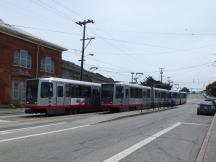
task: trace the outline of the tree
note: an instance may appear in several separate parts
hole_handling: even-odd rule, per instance
[[[151,76],[150,76],[146,78],[147,79],[142,82],[139,82],[142,84],[140,85],[154,87],[159,88],[166,89],[170,90],[172,87],[172,85],[166,83],[162,83],[161,85],[161,82],[156,80]]]
[[[150,77],[147,77],[145,81],[141,82],[141,85],[146,86],[154,87],[152,86],[156,85],[160,84],[160,81],[155,80],[152,76],[148,76]]]
[[[208,95],[216,97],[216,81],[212,83],[208,85],[207,84],[206,91],[206,92]]]
[[[183,92],[187,92],[187,93],[191,91],[186,87],[184,87],[179,91]]]

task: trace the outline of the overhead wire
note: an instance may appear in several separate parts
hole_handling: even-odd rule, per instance
[[[140,44],[144,45],[144,43],[132,41],[128,41],[116,39],[103,37],[99,36],[100,39],[106,40],[110,40],[122,42],[127,43],[138,44],[142,45]],[[172,48],[166,47],[154,45],[149,44],[145,44],[145,45],[155,47],[161,48],[165,48],[174,49]],[[171,71],[182,70],[186,69],[187,68],[182,68],[180,69],[175,69]],[[198,67],[196,66],[194,67],[188,67],[189,69]],[[51,9],[53,10],[54,9],[55,11],[55,8]],[[41,2],[40,0],[38,1]],[[179,50],[178,48],[177,50]]]

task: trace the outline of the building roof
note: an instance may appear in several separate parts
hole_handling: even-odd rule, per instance
[[[84,79],[88,81],[95,82],[106,82],[111,83],[109,82],[113,82],[115,81],[111,78],[108,78],[98,73],[94,73],[89,71],[85,69],[83,69],[84,71]],[[81,67],[72,62],[64,60],[62,60],[62,70],[63,68],[62,72],[64,73],[64,69],[68,70],[72,73],[76,72],[80,73],[80,69]]]
[[[26,41],[35,44],[49,48],[54,50],[61,51],[66,51],[67,49],[58,45],[52,43],[41,39],[25,31],[15,27],[15,26],[8,24],[6,24],[1,18],[0,20],[0,33],[2,33],[18,38]]]

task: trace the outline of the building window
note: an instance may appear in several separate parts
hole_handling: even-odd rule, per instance
[[[12,83],[12,99],[14,100],[18,100],[25,101],[26,95],[26,85],[25,81],[23,81],[13,80]]]
[[[18,96],[19,92],[19,82],[17,81],[13,81],[13,86],[12,91],[13,89],[12,98],[14,99],[18,99],[19,94]]]
[[[41,59],[41,63],[40,70],[43,71],[53,73],[54,71],[54,62],[52,58],[50,57],[49,57],[45,56],[47,57],[42,57]]]
[[[30,53],[26,50],[15,50],[14,53],[13,60],[13,64],[21,67],[27,68],[31,68],[32,66],[32,58]]]

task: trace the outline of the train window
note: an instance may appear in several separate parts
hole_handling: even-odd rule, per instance
[[[135,97],[135,88],[130,88],[130,97],[133,98]]]
[[[161,98],[165,98],[166,97],[166,93],[165,92],[161,92]]]
[[[91,87],[89,86],[79,86],[80,88],[80,97],[84,98],[92,96],[91,95]]]
[[[81,91],[80,86],[76,85],[75,87],[74,85],[75,96],[73,97],[77,97],[77,98],[81,96],[80,93],[81,95]]]
[[[123,91],[123,87],[119,86],[116,86],[116,98],[123,98],[124,94]]]
[[[129,90],[127,88],[125,91],[126,98],[130,97],[129,96]]]
[[[113,86],[114,88],[113,84],[102,84],[102,92],[101,96],[103,99],[108,98],[112,99],[113,97]]]
[[[158,98],[161,98],[161,92],[158,92]]]
[[[76,96],[75,93],[75,89],[74,85],[70,84],[66,84],[66,97],[75,97]]]
[[[147,93],[147,98],[150,98],[150,90],[148,88]]]
[[[139,96],[138,90],[140,89],[135,88],[135,96],[133,97],[138,98]]]
[[[42,82],[41,85],[41,95],[40,93],[41,98],[46,98],[54,96],[53,95],[53,84],[51,83],[46,82]]]
[[[146,91],[143,91],[143,97],[146,98]]]
[[[143,97],[142,90],[143,89],[138,89],[138,98],[142,98]]]
[[[100,95],[100,93],[98,89],[93,89],[93,93],[92,91],[93,97],[99,97]]]
[[[65,88],[66,86],[66,97],[71,97],[71,90],[72,86],[70,84],[66,84]]]
[[[155,98],[158,98],[158,93],[159,92],[155,91]]]
[[[63,97],[63,86],[57,86],[57,91],[58,97]]]

